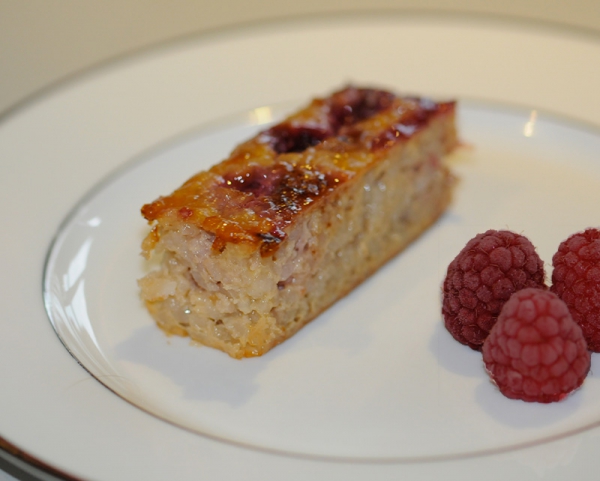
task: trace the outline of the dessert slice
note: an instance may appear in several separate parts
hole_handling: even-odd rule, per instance
[[[142,206],[142,214],[153,227],[141,246],[146,257],[162,255],[161,267],[140,280],[141,295],[157,324],[168,333],[188,335],[197,342],[220,349],[235,358],[259,356],[289,337],[346,294],[417,237],[443,213],[450,200],[454,179],[441,158],[457,145],[454,102],[437,103],[429,99],[397,96],[382,90],[349,87],[326,98],[313,100],[310,105],[236,148],[228,159],[192,177],[173,193]]]

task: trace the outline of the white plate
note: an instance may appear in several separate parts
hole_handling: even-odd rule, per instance
[[[68,349],[99,381],[131,403],[167,421],[200,434],[253,449],[314,458],[373,461],[425,461],[478,455],[543,442],[589,428],[600,421],[600,383],[590,375],[585,388],[564,402],[546,406],[511,401],[500,395],[485,374],[479,354],[453,341],[440,320],[439,296],[442,271],[471,236],[488,228],[508,228],[532,237],[544,259],[550,260],[559,243],[571,233],[596,222],[595,212],[580,205],[600,205],[600,164],[595,157],[600,150],[600,135],[581,131],[527,112],[506,112],[492,108],[470,106],[459,109],[461,135],[475,144],[457,155],[454,162],[462,182],[457,198],[447,215],[413,246],[288,342],[258,359],[234,360],[217,350],[200,348],[181,338],[167,338],[154,324],[140,301],[135,280],[143,276],[149,267],[139,255],[141,241],[149,229],[139,214],[140,206],[162,192],[169,192],[192,174],[225,157],[232,146],[255,134],[258,128],[247,120],[271,117],[273,109],[265,106],[225,125],[206,129],[154,151],[116,173],[79,204],[60,232],[49,256],[44,284],[46,305],[55,328]]]
[[[600,52],[597,40],[544,29],[473,19],[377,16],[265,26],[202,38],[117,63],[72,82],[5,119],[0,128],[0,158],[10,160],[12,171],[2,178],[4,232],[0,374],[5,394],[0,400],[0,435],[55,468],[86,479],[229,479],[243,476],[247,479],[379,479],[484,476],[489,479],[527,479],[536,474],[552,479],[569,474],[583,480],[597,464],[600,383],[593,373],[581,390],[561,404],[543,406],[505,400],[485,378],[478,354],[453,342],[440,324],[438,294],[445,267],[466,240],[482,229],[507,227],[527,234],[547,261],[565,236],[596,222],[593,208],[600,199],[600,135],[593,129],[543,113],[549,110],[591,125],[600,125],[600,70],[592,68]],[[216,351],[189,345],[186,340],[163,337],[138,303],[135,282],[143,267],[137,254],[144,225],[137,213],[141,204],[171,190],[195,170],[223,158],[237,140],[249,136],[267,111],[254,109],[327,92],[349,80],[388,86],[398,91],[495,100],[497,104],[467,103],[461,110],[461,134],[472,146],[454,159],[462,179],[452,211],[412,247],[339,304],[263,358],[235,361]],[[93,377],[68,356],[44,314],[40,290],[46,253],[57,229],[59,233],[48,261],[46,300],[62,340]],[[248,111],[256,122],[233,113]],[[58,227],[75,204],[77,209]],[[504,109],[502,103],[523,106]]]

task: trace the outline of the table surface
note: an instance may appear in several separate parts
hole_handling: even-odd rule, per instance
[[[19,108],[38,93],[97,64],[170,40],[211,30],[259,21],[338,12],[356,12],[389,9],[400,11],[443,11],[487,14],[555,23],[588,31],[600,32],[600,4],[595,0],[495,0],[481,2],[474,0],[356,0],[341,2],[337,0],[265,0],[250,3],[242,0],[223,0],[219,2],[204,0],[155,0],[151,5],[141,0],[105,0],[101,2],[81,2],[77,0],[61,0],[61,2],[0,0],[0,63],[3,72],[0,76],[0,117]],[[0,481],[34,481],[41,478],[36,477],[0,456]]]
[[[205,0],[156,0],[150,5],[143,0],[105,0],[98,2],[29,0],[25,2],[14,0],[0,0],[0,63],[2,70],[0,77],[0,114],[42,89],[86,68],[122,55],[167,41],[196,33],[258,21],[341,12],[359,12],[389,10],[400,11],[427,11],[463,12],[498,15],[518,19],[533,19],[600,32],[600,4],[595,0],[491,0],[484,2],[478,0],[328,0],[257,0],[250,2],[239,0],[223,0],[216,2]]]

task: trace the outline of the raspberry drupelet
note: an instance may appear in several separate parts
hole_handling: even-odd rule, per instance
[[[600,230],[592,227],[582,232],[574,234],[560,244],[558,250],[553,257],[553,269],[551,291],[558,295],[567,305],[574,319],[581,327],[590,351],[600,352]]]
[[[486,369],[497,386],[506,397],[531,402],[549,403],[562,400],[571,392],[581,386],[590,368],[590,355],[581,329],[574,321],[565,303],[550,291],[531,288],[527,288],[517,292],[505,303],[497,322],[483,345],[483,357]]]
[[[514,292],[529,287],[546,288],[543,264],[534,247],[526,237],[507,230],[488,230],[470,240],[448,267],[447,274],[443,284],[442,312],[446,327],[455,339],[475,350],[480,350],[504,304]]]

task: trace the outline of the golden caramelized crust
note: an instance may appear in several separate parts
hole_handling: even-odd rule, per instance
[[[349,180],[384,159],[391,148],[402,142],[406,142],[438,116],[454,116],[455,102],[438,103],[428,99],[413,97],[399,97],[382,90],[348,87],[326,98],[313,100],[307,107],[237,147],[228,159],[192,177],[171,195],[162,197],[142,207],[142,214],[150,223],[159,222],[163,228],[176,229],[185,224],[194,226],[215,236],[211,248],[221,252],[228,243],[245,244],[259,250],[262,256],[272,255],[286,237],[287,228],[301,212],[305,211],[325,194],[332,192]],[[161,238],[158,230],[154,229],[144,242],[144,251],[149,252]]]

